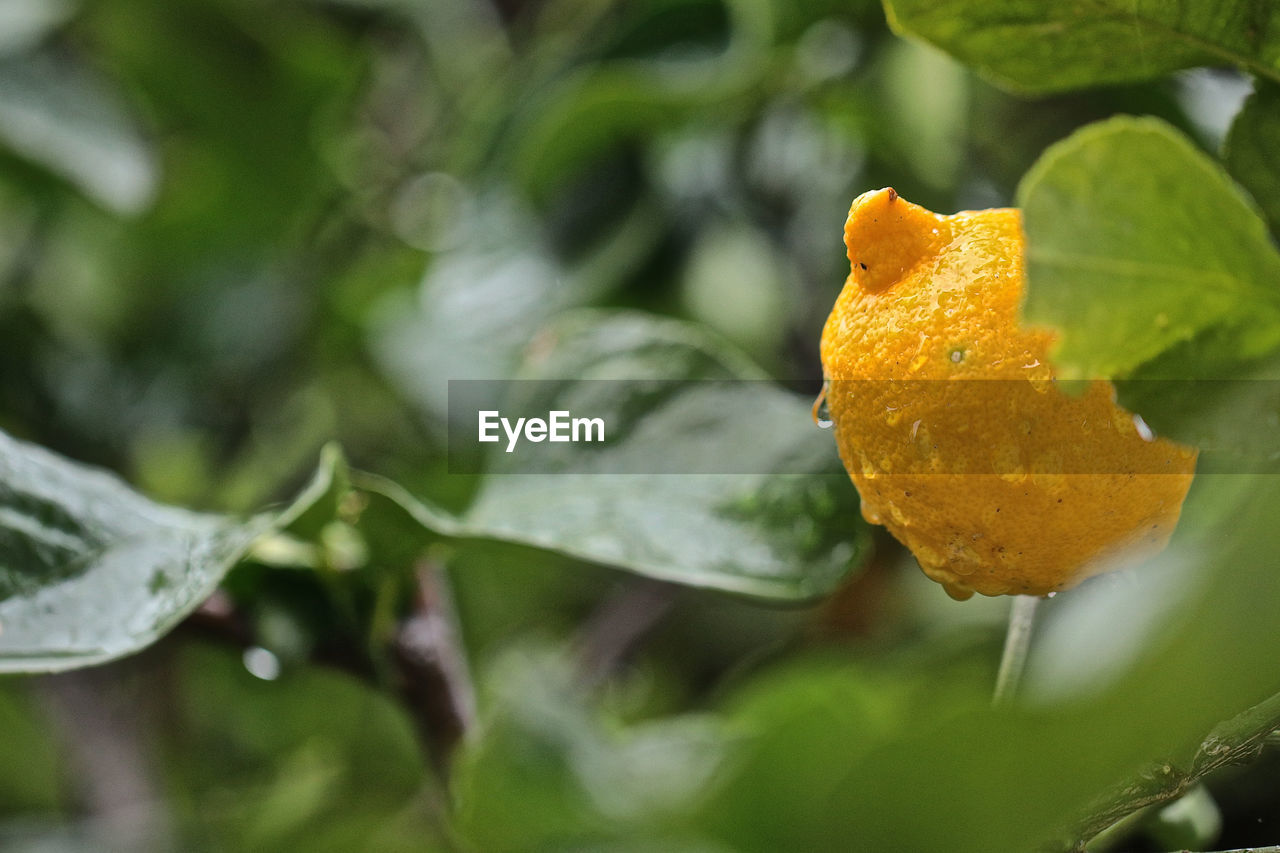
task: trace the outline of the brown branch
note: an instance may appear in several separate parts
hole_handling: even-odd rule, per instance
[[[418,570],[418,593],[415,613],[402,624],[392,647],[399,680],[398,688],[420,730],[430,758],[442,777],[446,777],[452,753],[462,738],[475,724],[476,702],[469,668],[459,639],[453,602],[443,570],[432,563],[423,563]]]
[[[653,580],[637,578],[630,581],[619,591],[600,604],[580,629],[576,640],[578,667],[583,683],[589,687],[598,685],[614,672],[640,639],[655,627],[670,612],[675,600],[675,589],[672,585]]]
[[[131,677],[141,666],[137,658],[104,666],[42,677],[33,684],[65,754],[73,794],[91,827],[95,841],[112,850],[157,851],[172,849],[173,831],[152,764],[144,730],[149,698]]]
[[[476,704],[468,666],[460,645],[450,592],[442,568],[425,562],[417,570],[418,588],[414,611],[397,627],[389,648],[391,686],[399,695],[414,722],[427,758],[444,779],[453,750],[474,722]],[[226,593],[219,590],[184,622],[185,630],[245,649],[255,645],[257,641],[251,624]],[[356,644],[337,642],[314,648],[310,662],[346,671],[374,685],[386,684],[374,662]]]

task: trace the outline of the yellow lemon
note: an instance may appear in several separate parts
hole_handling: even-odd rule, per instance
[[[1175,526],[1196,465],[1196,450],[1153,435],[1143,421],[1116,405],[1113,385],[1098,379],[1076,396],[1059,389],[1048,359],[1050,332],[1018,327],[1017,314],[1025,288],[1024,242],[1018,210],[1002,209],[936,215],[883,188],[855,199],[844,230],[852,271],[825,325],[821,345],[827,404],[841,458],[859,493],[866,520],[885,526],[913,552],[924,571],[957,600],[978,593],[1047,595],[1112,567],[1119,556],[1162,549]]]

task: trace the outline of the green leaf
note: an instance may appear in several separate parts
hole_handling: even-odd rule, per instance
[[[0,672],[56,671],[100,663],[137,651],[163,636],[206,598],[259,535],[283,525],[326,493],[339,462],[331,450],[313,481],[287,510],[244,520],[226,516],[195,513],[150,502],[111,474],[83,466],[0,433]]]
[[[1155,432],[1199,448],[1198,472],[1235,473],[1280,472],[1280,353],[1273,352],[1267,357],[1224,364],[1210,378],[1192,379],[1138,378],[1116,382],[1119,402],[1131,411],[1138,412]],[[1230,329],[1178,345],[1142,368],[1142,374],[1158,377],[1194,377],[1229,345]]]
[[[927,40],[1008,87],[1029,92],[1050,92],[1149,79],[1177,69],[1206,65],[1234,65],[1258,76],[1280,82],[1280,8],[1255,0],[1233,0],[1229,2],[1135,3],[1124,0],[1079,0],[1062,4],[1026,0],[885,0],[886,13],[893,30]]]
[[[454,537],[494,539],[530,545],[673,582],[780,600],[804,600],[831,592],[866,553],[867,531],[857,512],[855,493],[840,467],[831,436],[816,429],[810,417],[811,402],[771,384],[739,354],[684,323],[637,314],[584,312],[542,331],[537,356],[510,386],[518,392],[533,390],[534,400],[510,401],[522,411],[561,409],[602,418],[616,427],[620,437],[594,449],[579,444],[542,445],[532,464],[498,451],[475,503],[457,520],[414,499],[392,483],[362,474],[356,485],[394,498],[429,528]],[[729,462],[733,473],[679,473],[704,471]],[[453,429],[475,430],[471,420]]]
[[[776,850],[779,834],[804,833],[797,847],[809,850],[890,849],[975,851],[1042,848],[1093,807],[1100,793],[1130,780],[1149,762],[1170,767],[1163,777],[1174,794],[1196,748],[1220,722],[1272,694],[1280,680],[1268,665],[1278,648],[1265,613],[1280,604],[1280,588],[1272,582],[1280,479],[1230,477],[1199,480],[1171,550],[1139,571],[1098,579],[1049,603],[1033,652],[1026,692],[1012,709],[989,708],[991,672],[975,664],[995,661],[995,646],[977,647],[946,660],[933,643],[935,662],[901,661],[867,673],[847,664],[843,675],[818,673],[756,685],[739,718],[754,735],[729,754],[726,765],[739,771],[718,784],[719,795],[707,808],[709,819],[733,834],[734,849]],[[1051,693],[1044,688],[1056,675],[1038,653],[1051,638],[1071,665],[1095,676],[1089,684]],[[808,792],[821,808],[794,803],[793,791]]]
[[[1280,86],[1267,84],[1260,81],[1254,94],[1248,99],[1232,125],[1224,145],[1224,159],[1227,169],[1235,179],[1249,191],[1267,216],[1274,234],[1280,235],[1280,162],[1277,157],[1277,145],[1280,140]]]
[[[1050,148],[1024,177],[1016,194],[1025,216],[1029,289],[1024,312],[1032,323],[1051,325],[1062,332],[1053,357],[1063,377],[1124,377],[1176,345],[1196,338],[1214,345],[1201,351],[1196,376],[1208,377],[1218,365],[1263,354],[1280,342],[1280,259],[1262,220],[1221,169],[1170,126],[1153,119],[1118,117],[1088,126]]]

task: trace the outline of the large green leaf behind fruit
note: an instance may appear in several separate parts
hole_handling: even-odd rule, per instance
[[[427,527],[453,537],[491,539],[525,544],[673,582],[778,600],[807,600],[834,590],[866,553],[867,531],[857,512],[856,494],[840,466],[831,436],[813,425],[809,400],[773,384],[733,349],[692,325],[633,312],[588,312],[570,315],[540,332],[516,380],[497,384],[508,388],[507,401],[526,411],[565,410],[604,419],[619,436],[598,447],[584,444],[540,445],[538,455],[508,457],[497,444],[475,502],[456,519],[413,498],[396,485],[365,475],[356,484],[394,497]],[[475,434],[471,421],[450,428]]]

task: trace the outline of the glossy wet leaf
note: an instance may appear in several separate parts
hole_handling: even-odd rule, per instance
[[[1029,286],[1024,315],[1031,322],[1055,327],[1060,333],[1054,359],[1063,377],[1127,376],[1174,347],[1197,338],[1204,343],[1197,373],[1169,378],[1212,376],[1215,365],[1262,355],[1280,342],[1280,257],[1255,209],[1218,165],[1173,128],[1157,120],[1120,117],[1090,125],[1048,149],[1019,185],[1018,204],[1024,211]]]
[[[1032,0],[884,0],[891,27],[901,33],[925,39],[1009,87],[1034,92],[1048,92],[1149,79],[1177,69],[1206,65],[1234,65],[1260,76],[1280,81],[1280,9],[1252,0],[1130,3],[1125,0],[1085,0],[1081,2],[1048,3]]]
[[[537,349],[515,382],[493,384],[536,396],[518,402],[525,410],[585,412],[620,426],[625,435],[596,449],[584,444],[538,445],[549,450],[527,463],[518,455],[493,452],[485,481],[475,502],[456,520],[410,497],[395,485],[370,479],[365,485],[395,496],[431,528],[450,536],[495,539],[535,546],[673,582],[775,599],[807,599],[830,592],[858,565],[866,550],[866,529],[857,512],[856,496],[839,464],[831,436],[813,426],[809,400],[772,385],[741,356],[690,325],[633,313],[590,312],[571,317],[541,332]],[[475,431],[470,420],[453,429]]]
[[[308,488],[289,509],[248,519],[199,513],[157,504],[133,491],[114,475],[84,466],[0,433],[0,672],[55,671],[104,662],[139,650],[163,636],[206,598],[259,535],[282,524],[326,493],[338,461],[331,453]]]

